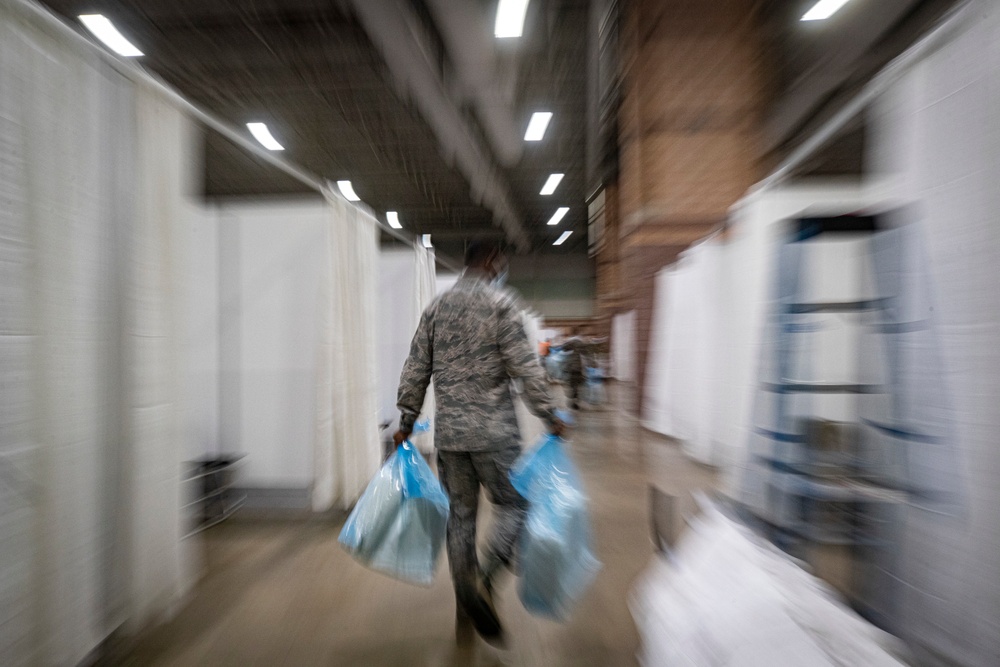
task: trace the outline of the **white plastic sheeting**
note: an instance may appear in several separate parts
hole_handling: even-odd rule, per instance
[[[193,134],[188,119],[157,92],[124,78],[96,55],[19,3],[0,3],[0,386],[0,664],[79,664],[116,627],[131,629],[170,613],[190,583],[181,518],[181,469],[184,410],[180,395],[185,369],[180,318],[187,204]]]
[[[637,361],[636,356],[635,338],[636,334],[636,311],[629,312],[616,315],[612,319],[611,336],[610,342],[611,346],[611,377],[621,382],[635,382],[636,378],[635,366]]]
[[[640,662],[649,667],[699,667],[707,664],[728,667],[758,667],[786,665],[800,667],[851,667],[855,665],[898,667],[904,664],[894,655],[901,650],[898,641],[873,627],[836,599],[835,593],[780,552],[710,506],[694,522],[669,560],[658,558],[639,580],[630,604],[641,637]]]
[[[348,507],[358,499],[379,466],[382,457],[378,430],[379,408],[376,315],[378,251],[378,223],[372,215],[351,204],[337,194],[327,193],[326,264],[322,277],[318,307],[321,313],[320,352],[317,367],[317,403],[315,445],[315,478],[312,497],[314,511],[324,511],[337,506]]]
[[[964,514],[950,516],[914,507],[907,514],[902,577],[907,595],[901,605],[903,634],[958,665],[1000,664],[1000,488],[1000,448],[996,447],[1000,423],[1000,231],[997,216],[1000,206],[1000,134],[1000,51],[996,48],[1000,25],[1000,9],[994,1],[974,2],[966,29],[904,76],[872,109],[872,171],[879,176],[872,189],[890,206],[905,205],[926,240],[926,257],[917,265],[925,268],[932,286],[932,311],[924,310],[934,324],[943,358],[943,371],[938,377],[925,377],[916,367],[906,380],[919,395],[920,383],[947,398],[953,408],[958,464],[965,477],[967,504]]]

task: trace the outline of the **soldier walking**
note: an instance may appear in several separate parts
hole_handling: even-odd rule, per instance
[[[542,367],[524,332],[517,296],[497,283],[506,272],[506,259],[498,244],[474,243],[467,248],[464,273],[452,289],[438,297],[423,313],[401,376],[397,405],[401,412],[400,429],[393,438],[398,445],[410,435],[424,401],[426,389],[433,377],[437,410],[435,439],[440,479],[450,501],[447,540],[448,558],[457,601],[456,635],[460,642],[471,637],[470,625],[489,642],[502,643],[503,631],[491,597],[497,575],[511,564],[515,546],[527,513],[527,501],[516,492],[509,480],[509,469],[522,451],[510,380],[521,379],[528,408],[546,422],[551,433],[562,434],[563,424],[555,415],[554,405]],[[476,546],[476,520],[481,485],[495,508],[494,528],[480,567]]]

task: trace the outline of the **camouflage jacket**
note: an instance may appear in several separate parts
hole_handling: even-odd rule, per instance
[[[491,451],[517,444],[520,439],[512,392],[511,379],[521,379],[525,402],[534,413],[551,425],[554,421],[554,404],[540,363],[526,336],[517,299],[512,293],[492,286],[483,273],[467,271],[451,290],[439,296],[423,313],[401,376],[397,405],[401,412],[400,429],[410,431],[422,406],[428,385],[433,377],[436,402],[435,444],[438,449],[449,451]]]

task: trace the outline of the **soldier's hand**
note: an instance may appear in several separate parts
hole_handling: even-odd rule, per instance
[[[555,418],[553,422],[550,427],[550,433],[555,436],[562,437],[566,431],[567,425],[560,418]]]
[[[399,430],[394,433],[393,438],[394,443],[397,447],[409,438],[411,433],[412,432],[408,431]]]

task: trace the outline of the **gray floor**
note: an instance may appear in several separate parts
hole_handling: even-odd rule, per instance
[[[597,552],[605,567],[566,625],[532,618],[520,607],[513,580],[501,589],[498,605],[508,631],[509,649],[501,652],[478,641],[472,648],[456,649],[453,639],[454,601],[444,562],[431,589],[404,584],[364,569],[344,553],[335,542],[340,527],[329,522],[228,522],[208,531],[205,541],[207,572],[191,601],[172,622],[146,635],[123,656],[107,659],[106,665],[180,666],[445,665],[634,665],[638,639],[627,604],[632,583],[651,558],[648,489],[650,483],[680,497],[682,508],[690,506],[690,491],[714,486],[714,473],[687,460],[672,442],[645,432],[620,409],[584,411],[572,438],[572,451],[584,475],[590,497]]]

